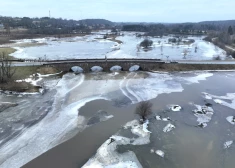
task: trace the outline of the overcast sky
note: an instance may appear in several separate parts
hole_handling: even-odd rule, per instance
[[[15,16],[22,17],[26,16],[31,17],[40,17],[49,16],[49,9],[51,12],[51,16],[57,18],[61,17],[62,18],[73,19],[77,20],[91,18],[102,18],[118,22],[193,22],[213,20],[228,20],[235,19],[235,0],[160,0],[97,0],[0,0],[0,15],[5,16]]]

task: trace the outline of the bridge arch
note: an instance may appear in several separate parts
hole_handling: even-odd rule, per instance
[[[123,71],[123,68],[122,67],[118,65],[115,65],[111,67],[110,70],[111,71]]]
[[[103,71],[103,68],[100,66],[94,66],[90,68],[90,71],[95,72],[99,72]]]
[[[129,69],[130,73],[131,72],[142,70],[141,66],[137,65],[132,65]]]
[[[70,72],[79,73],[83,73],[84,72],[83,68],[82,68],[79,66],[74,66],[70,68]]]

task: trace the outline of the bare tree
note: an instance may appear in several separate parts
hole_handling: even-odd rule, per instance
[[[184,57],[183,57],[185,60],[188,53],[188,50],[186,49],[184,49],[183,52]]]
[[[146,119],[148,115],[152,114],[152,106],[153,104],[149,101],[145,101],[140,103],[139,103],[136,108],[135,113],[139,115],[143,121],[143,123]]]
[[[12,68],[12,64],[10,60],[9,59],[9,58],[5,52],[1,52],[3,53],[0,53],[0,83],[8,82],[12,77],[15,73],[16,69],[14,69]]]

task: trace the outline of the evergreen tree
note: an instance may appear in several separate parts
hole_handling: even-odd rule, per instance
[[[233,30],[231,26],[229,26],[228,31],[229,36],[230,35],[233,35]]]

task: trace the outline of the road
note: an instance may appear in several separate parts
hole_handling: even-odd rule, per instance
[[[77,63],[85,62],[89,63],[90,62],[95,62],[100,63],[98,62],[103,62],[106,60],[104,59],[83,59],[81,60],[63,60],[53,61],[53,60],[46,62],[12,62],[12,65],[15,66],[36,66],[49,64],[58,63],[66,63],[79,62]],[[226,61],[207,60],[179,60],[174,61],[181,64],[235,64],[235,60],[229,60],[231,61],[224,60]],[[129,62],[133,61],[140,62],[165,62],[163,61],[162,61],[154,59],[108,59],[107,62],[111,62],[116,61],[117,63],[120,62]]]

